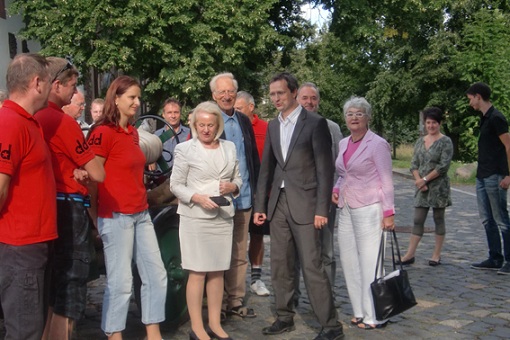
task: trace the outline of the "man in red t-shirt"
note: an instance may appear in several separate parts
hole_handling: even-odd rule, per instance
[[[34,113],[46,106],[51,84],[47,61],[44,57],[34,54],[19,54],[11,62],[7,71],[7,88],[10,94],[0,110],[0,189],[0,297],[4,314],[7,339],[40,339],[43,333],[45,309],[45,275],[49,250],[49,242],[57,237],[56,219],[55,186],[50,153],[44,141],[39,124],[33,117]]]
[[[46,142],[50,148],[57,193],[52,199],[57,201],[57,225],[59,237],[54,244],[54,255],[50,266],[52,273],[50,286],[49,315],[43,339],[70,339],[75,321],[82,317],[86,304],[86,285],[89,272],[91,239],[90,234],[92,225],[87,209],[89,202],[86,183],[90,180],[102,183],[105,177],[104,168],[89,147],[78,124],[72,117],[64,113],[62,107],[69,104],[72,98],[77,92],[76,86],[79,73],[65,58],[48,57],[49,71],[53,80],[47,108],[36,113],[35,118],[42,128]]]
[[[261,279],[262,264],[264,255],[264,246],[263,239],[264,235],[269,235],[269,224],[267,221],[262,227],[254,225],[251,218],[249,227],[250,239],[249,248],[248,252],[251,265],[251,279],[250,288],[252,292],[260,296],[269,296],[270,293]],[[253,96],[247,92],[240,90],[237,94],[236,101],[234,106],[236,110],[247,116],[250,120],[254,131],[256,144],[260,159],[262,158],[268,123],[257,116],[254,112],[255,104]]]

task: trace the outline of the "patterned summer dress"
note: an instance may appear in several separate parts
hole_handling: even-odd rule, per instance
[[[439,177],[427,182],[428,190],[424,192],[420,191],[415,195],[415,207],[422,207],[443,208],[451,205],[450,186],[450,181],[447,174],[453,155],[453,145],[451,140],[448,136],[443,136],[432,144],[427,151],[423,136],[416,142],[410,170],[418,170],[420,177],[424,177],[434,169],[440,174]]]

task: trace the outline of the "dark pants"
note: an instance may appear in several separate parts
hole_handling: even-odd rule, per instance
[[[327,226],[325,226],[319,231],[321,247],[321,256],[324,268],[328,277],[332,289],[334,289],[336,272],[336,262],[334,254],[334,230],[337,212],[337,205],[331,203],[328,215],[328,221]],[[295,289],[293,298],[297,306],[297,303],[301,295],[300,288],[300,279],[301,267],[297,253],[296,252],[295,271]]]
[[[14,246],[0,243],[0,295],[4,316],[4,323],[6,330],[5,339],[26,339],[40,340],[43,332],[47,307],[45,299],[46,293],[45,272],[48,259],[48,243],[42,243],[20,246]]]
[[[53,308],[53,313],[76,320],[80,319],[83,315],[86,305],[87,280],[89,275],[92,245],[91,244],[91,221],[87,211],[82,202],[78,202],[71,200],[59,200],[57,203],[57,224],[59,237],[54,243],[54,249],[49,266],[52,272],[50,286],[50,299],[49,303]]]
[[[330,283],[322,264],[321,255],[321,249],[318,230],[314,228],[313,224],[301,225],[295,223],[291,217],[285,191],[282,189],[278,202],[277,207],[270,223],[271,241],[271,278],[275,294],[277,318],[287,323],[292,320],[294,316],[293,300],[295,271],[295,256],[296,250],[301,264],[305,284],[312,307],[322,327],[327,328],[336,328],[341,327],[337,320],[337,314],[334,307]]]

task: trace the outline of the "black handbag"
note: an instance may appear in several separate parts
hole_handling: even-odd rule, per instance
[[[407,273],[403,268],[399,249],[395,231],[391,230],[391,242],[393,266],[393,271],[383,277],[377,278],[378,273],[383,271],[384,265],[384,231],[381,237],[380,245],[374,280],[371,284],[371,290],[375,309],[376,319],[382,321],[399,314],[415,306],[417,303],[410,285]],[[396,247],[398,258],[400,265],[400,269],[396,269],[394,249]],[[394,239],[395,247],[393,243]]]

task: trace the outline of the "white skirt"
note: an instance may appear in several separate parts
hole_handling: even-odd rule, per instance
[[[213,219],[207,219],[193,218],[180,215],[179,231],[182,267],[185,269],[200,272],[224,271],[230,268],[232,248],[233,222],[232,218],[225,219],[219,216]]]

